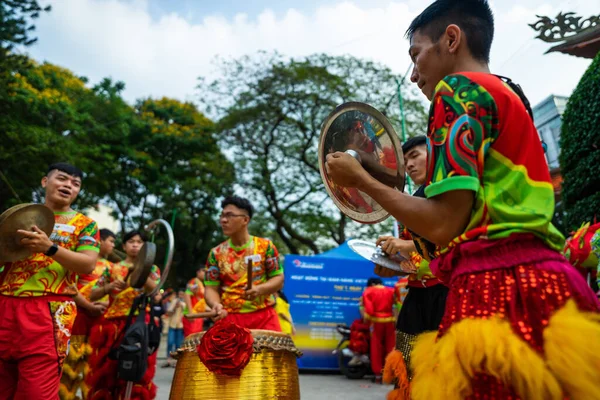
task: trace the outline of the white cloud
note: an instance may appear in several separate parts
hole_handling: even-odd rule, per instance
[[[212,61],[216,55],[236,57],[262,50],[277,50],[284,55],[299,56],[319,52],[335,54],[349,54],[381,62],[399,73],[404,73],[410,62],[407,54],[408,44],[403,35],[410,21],[423,7],[420,1],[390,2],[384,6],[368,8],[345,2],[320,7],[310,12],[291,9],[278,17],[271,10],[263,10],[255,19],[241,13],[230,19],[219,16],[207,16],[198,23],[191,23],[188,15],[166,14],[157,19],[151,18],[146,1],[121,2],[114,0],[63,0],[54,3],[52,12],[39,19],[37,23],[40,40],[31,51],[32,57],[62,65],[96,82],[106,76],[125,81],[127,88],[125,94],[128,101],[147,96],[165,96],[193,100],[197,95],[195,89],[197,77],[210,75],[213,68]],[[536,0],[530,0],[508,7],[502,2],[496,1],[496,39],[492,53],[492,70],[509,77],[521,84],[534,105],[549,94],[570,94],[590,61],[560,54],[543,55],[550,45],[533,38],[536,34],[527,24],[535,21],[535,13],[553,16],[565,5],[585,16],[592,15],[600,9],[600,0],[577,1],[573,4],[549,0],[543,4]]]

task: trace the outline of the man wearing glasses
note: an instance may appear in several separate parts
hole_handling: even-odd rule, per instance
[[[283,269],[279,262],[277,249],[269,239],[251,236],[248,231],[248,225],[253,215],[253,208],[250,202],[246,199],[231,195],[223,201],[220,222],[224,235],[229,238],[210,251],[206,266],[205,283],[206,289],[205,294],[206,302],[217,315],[212,319],[216,321],[226,318],[240,326],[250,329],[281,331],[278,317],[274,309],[275,299],[273,294],[282,288],[284,283]],[[248,274],[249,261],[252,266],[252,274]],[[251,275],[251,286],[247,283]]]

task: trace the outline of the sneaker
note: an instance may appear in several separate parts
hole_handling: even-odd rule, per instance
[[[382,384],[382,376],[375,376],[373,382],[376,384]]]

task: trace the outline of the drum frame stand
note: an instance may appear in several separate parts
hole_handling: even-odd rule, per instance
[[[171,227],[168,222],[163,219],[157,219],[146,226],[144,230],[150,231],[154,229],[158,224],[162,224],[167,232],[169,245],[165,259],[165,265],[163,274],[161,274],[161,279],[160,281],[151,293],[146,296],[153,297],[160,290],[166,281],[169,274],[170,268],[172,262],[174,251],[174,235]],[[124,400],[130,400],[134,383],[133,381],[127,381]]]

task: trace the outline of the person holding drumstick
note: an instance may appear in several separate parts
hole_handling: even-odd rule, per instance
[[[32,231],[18,231],[22,236],[21,244],[30,249],[31,255],[25,259],[0,265],[0,308],[0,399],[57,399],[64,360],[67,355],[72,328],[77,312],[74,299],[78,301],[77,282],[78,275],[91,273],[95,266],[99,250],[99,237],[96,221],[70,208],[81,190],[83,174],[81,170],[67,163],[58,163],[50,166],[41,183],[45,191],[45,205],[53,211],[55,216],[54,229],[50,237],[36,226],[32,227]],[[105,308],[99,305],[87,304],[92,310],[100,312]]]
[[[274,244],[268,239],[251,236],[248,231],[248,225],[253,215],[253,207],[247,199],[231,196],[223,200],[220,221],[223,232],[229,239],[211,250],[207,262],[205,298],[207,303],[213,311],[215,321],[226,318],[245,328],[281,331],[279,320],[274,308],[275,302],[274,294],[283,287],[284,281],[283,269],[278,258],[279,254]],[[252,268],[248,274],[249,265]]]
[[[531,117],[530,108],[520,88],[509,80],[490,74],[488,63],[494,31],[493,14],[486,0],[437,0],[413,20],[407,32],[410,42],[409,53],[414,64],[411,79],[431,101],[428,131],[428,168],[424,198],[404,194],[373,179],[352,155],[337,153],[327,155],[327,169],[332,180],[342,186],[356,187],[367,194],[409,229],[437,246],[430,268],[437,277],[450,286],[444,315],[437,332],[421,334],[417,339],[410,358],[414,374],[410,390],[412,400],[479,398],[508,399],[589,399],[598,397],[600,353],[589,348],[590,338],[600,338],[599,301],[581,276],[561,255],[565,237],[550,223],[554,212],[554,193],[543,149]]]

